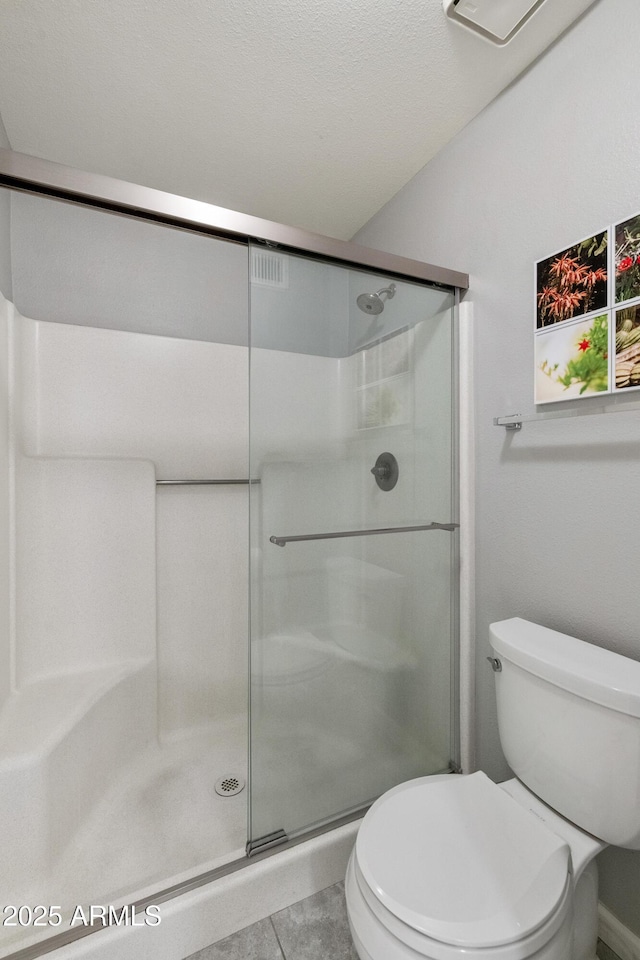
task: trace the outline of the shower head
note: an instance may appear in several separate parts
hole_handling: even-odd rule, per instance
[[[357,306],[365,313],[372,315],[377,315],[383,312],[385,300],[393,298],[396,287],[393,282],[387,286],[374,293],[363,293],[357,297]]]

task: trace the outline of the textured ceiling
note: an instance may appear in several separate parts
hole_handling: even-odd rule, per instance
[[[342,238],[349,238],[444,145],[557,37],[594,0],[546,0],[533,18],[507,47],[496,47],[445,19],[440,0],[0,0],[0,108],[12,149]]]

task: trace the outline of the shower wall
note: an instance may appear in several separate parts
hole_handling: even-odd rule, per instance
[[[166,885],[239,856],[245,844],[246,792],[233,807],[215,795],[214,780],[231,772],[243,776],[246,765],[248,618],[248,486],[156,486],[156,480],[248,478],[247,248],[28,195],[10,196],[14,302],[0,300],[0,486],[0,537],[10,548],[0,560],[0,695],[5,699],[0,714],[0,855],[7,866],[0,885],[9,902],[104,902]],[[267,458],[279,460],[303,449],[315,432],[322,442],[340,424],[339,360],[284,350],[268,352],[277,383],[261,407],[270,428]],[[295,316],[283,318],[274,305],[269,322],[286,322],[295,331]],[[297,382],[303,401],[291,406],[288,391]],[[7,943],[0,937],[0,955],[24,940]]]
[[[398,483],[396,502],[374,484],[367,468],[361,475],[360,497],[368,525],[381,527],[456,518],[452,513],[453,494],[450,466],[453,454],[451,407],[442,399],[450,397],[452,369],[443,358],[450,358],[452,330],[450,310],[442,310],[395,339],[400,342],[405,339],[411,356],[408,424],[380,426],[354,432],[354,446],[366,467],[372,466],[381,451],[390,450],[396,456],[403,472],[402,488]],[[379,569],[390,569],[405,578],[406,592],[403,598],[404,634],[408,659],[414,666],[415,681],[404,688],[408,699],[402,706],[404,723],[411,717],[412,734],[418,739],[427,737],[431,748],[446,764],[451,758],[450,704],[451,691],[448,682],[451,672],[451,544],[447,535],[419,534],[406,537],[370,537],[364,541],[364,559]],[[356,354],[350,361],[352,368],[363,362],[363,354]],[[384,343],[365,352],[365,356],[374,353],[386,347]],[[351,383],[358,383],[358,372],[353,373]]]
[[[163,737],[176,738],[245,708],[246,640],[246,487],[157,487],[155,479],[237,478],[247,475],[246,249],[235,245],[32,196],[12,194],[13,296],[25,317],[16,322],[16,424],[19,451],[16,658],[18,683],[60,671],[151,657],[158,670],[158,729]],[[69,550],[70,530],[77,538]]]
[[[0,672],[4,705],[0,712],[0,828],[4,902],[104,902],[172,884],[177,878],[237,857],[245,842],[244,795],[234,810],[217,807],[213,781],[230,770],[245,771],[247,643],[247,488],[242,486],[162,487],[155,480],[247,477],[246,248],[15,193],[10,197],[14,304],[3,298],[0,308],[0,450],[8,454],[0,471],[0,539],[12,549],[0,562]],[[0,955],[44,931],[2,932]]]
[[[247,489],[241,486],[157,487],[154,479],[242,478],[248,476],[247,248],[36,197],[15,194],[11,196],[14,292],[23,314],[15,320],[15,420],[20,457],[16,668],[18,683],[69,669],[157,655],[159,675],[159,728],[163,736],[180,737],[188,729],[246,709],[247,559]],[[304,341],[305,354],[292,352],[300,315],[317,312],[316,337],[326,310],[319,291],[314,303],[286,311],[276,294],[263,319],[292,334],[283,351],[268,351],[273,382],[259,411],[268,426],[266,459],[295,458],[343,435],[340,413],[339,360],[314,354],[336,339],[336,349],[345,350],[348,325],[336,319],[325,342]],[[77,530],[76,569],[61,561],[70,524]],[[104,561],[92,554],[101,530],[109,533],[100,543]],[[57,518],[46,544],[42,535]],[[339,297],[341,290],[333,292],[333,315]]]
[[[9,306],[10,392],[15,489],[11,502],[15,527],[13,657],[16,684],[0,719],[3,859],[12,869],[5,879],[13,892],[42,881],[62,857],[109,787],[135,757],[140,761],[155,743],[190,738],[244,713],[246,702],[246,488],[156,488],[156,477],[243,475],[246,465],[240,437],[246,428],[246,348],[30,320]],[[207,861],[220,853],[214,849],[201,851]]]
[[[17,679],[19,684],[61,672],[122,662],[133,658],[156,659],[156,596],[158,601],[157,652],[159,676],[159,725],[162,733],[175,733],[202,721],[204,696],[209,723],[220,717],[222,703],[242,702],[245,620],[246,544],[244,539],[242,488],[159,489],[156,506],[156,478],[200,478],[208,476],[244,476],[247,468],[242,434],[246,433],[246,350],[240,347],[22,319],[16,321],[17,472]],[[223,610],[211,608],[211,595],[224,598]],[[209,585],[221,583],[219,595]],[[208,687],[198,690],[204,676]]]

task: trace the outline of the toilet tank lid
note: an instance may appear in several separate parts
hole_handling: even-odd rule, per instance
[[[640,662],[518,617],[490,624],[490,644],[498,656],[509,661],[543,680],[593,702],[640,719]]]

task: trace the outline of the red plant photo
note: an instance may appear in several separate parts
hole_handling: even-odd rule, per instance
[[[615,294],[616,304],[640,297],[640,214],[616,225],[615,230]]]
[[[608,298],[607,279],[607,258],[608,232],[604,231],[536,264],[536,325],[539,329],[582,316],[590,312],[606,308]]]

